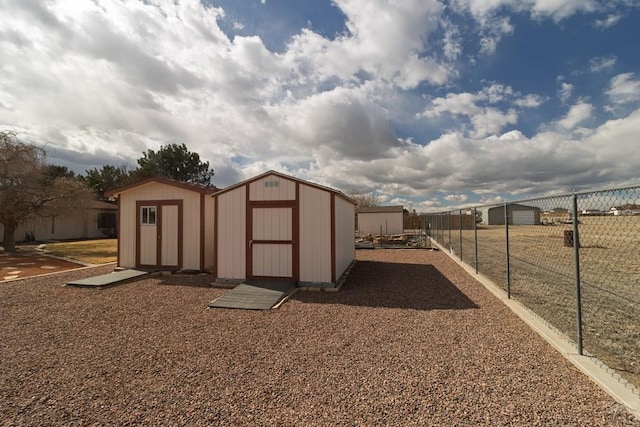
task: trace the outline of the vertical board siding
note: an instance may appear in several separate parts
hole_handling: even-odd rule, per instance
[[[272,244],[255,244],[253,247],[253,260],[252,271],[254,276],[275,277],[292,277],[292,246],[289,244],[284,245]]]
[[[212,270],[215,265],[214,245],[215,237],[215,223],[214,219],[215,211],[215,199],[207,195],[204,199],[205,201],[205,211],[204,232],[205,236],[204,255],[204,270]]]
[[[130,197],[128,194],[120,197],[120,212],[118,236],[119,266],[126,268],[136,268],[136,252],[137,214],[136,201],[135,197]]]
[[[200,270],[200,193],[186,189],[156,182],[151,182],[128,190],[120,195],[121,213],[120,248],[121,252],[120,266],[128,268],[135,268],[135,240],[137,224],[136,219],[136,201],[153,200],[157,201],[166,200],[183,200],[183,239],[182,244],[184,249],[181,268],[192,270]]]
[[[216,269],[218,278],[225,279],[246,279],[246,244],[247,240],[246,231],[246,186],[242,186],[238,188],[218,196],[216,202],[218,206],[218,240]]]
[[[270,201],[291,200],[295,200],[295,182],[276,175],[268,175],[249,184],[251,201]]]
[[[161,242],[161,265],[166,266],[175,266],[179,264],[178,255],[178,206],[174,205],[162,206],[161,215],[162,215],[161,228],[161,234],[162,238]]]
[[[335,197],[335,216],[336,272],[336,278],[339,278],[351,264],[355,257],[355,241],[354,237],[355,229],[355,209],[353,204],[339,197]]]
[[[331,230],[330,193],[313,187],[300,184],[300,193],[300,281],[305,282],[327,283],[331,282]]]
[[[403,212],[381,213],[374,213],[364,212],[362,213],[358,213],[358,227],[360,234],[385,235],[403,234]]]
[[[140,265],[151,265],[155,266],[157,263],[157,225],[141,225],[140,230],[140,242],[141,246],[140,255]]]
[[[252,240],[285,240],[290,241],[292,238],[292,208],[253,208],[252,215],[253,219],[252,236]]]

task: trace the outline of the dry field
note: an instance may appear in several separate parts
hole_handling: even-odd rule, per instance
[[[95,240],[84,240],[68,242],[50,243],[46,244],[46,252],[56,256],[73,259],[92,264],[102,264],[117,261],[117,239],[97,239]]]
[[[107,266],[0,284],[0,425],[251,425],[276,426],[311,425],[334,426],[413,425],[640,426],[640,421],[596,386],[483,287],[443,253],[418,250],[358,250],[358,261],[340,292],[298,292],[277,310],[261,311],[206,309],[207,303],[226,291],[210,287],[211,276],[161,276],[102,290],[62,287],[65,281],[107,272]]]
[[[640,386],[640,217],[634,216],[614,217],[580,217],[579,230],[581,247],[579,255],[582,299],[583,341],[585,350],[594,355],[636,386]],[[511,296],[520,301],[575,342],[577,336],[576,315],[576,293],[573,248],[564,246],[563,231],[573,229],[571,224],[531,226],[509,226]],[[478,226],[478,270],[506,290],[505,226]],[[462,259],[474,267],[474,231],[462,231]],[[451,246],[456,256],[460,255],[460,231],[454,230],[451,234]],[[449,248],[449,235],[447,230],[444,234],[444,245]]]

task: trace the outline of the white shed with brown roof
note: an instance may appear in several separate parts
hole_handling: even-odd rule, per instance
[[[107,192],[107,196],[117,198],[119,211],[118,242],[118,266],[126,268],[152,268],[164,270],[192,270],[201,271],[213,268],[214,262],[213,244],[214,240],[214,233],[212,217],[214,210],[214,199],[208,196],[216,191],[216,187],[208,187],[155,177],[150,178]]]
[[[341,192],[273,171],[269,171],[253,178],[213,193],[215,212],[214,250],[216,263],[214,269],[217,281],[234,283],[254,279],[292,280],[302,286],[335,287],[355,259],[354,222],[354,202]]]
[[[118,198],[119,219],[118,266],[126,268],[151,268],[169,270],[187,270],[212,271],[219,282],[237,283],[250,279],[292,280],[303,286],[328,287],[336,286],[355,259],[354,220],[354,201],[339,191],[272,171],[270,171],[222,190],[160,178],[150,178],[107,192],[108,196]]]
[[[360,235],[370,234],[373,235],[389,235],[402,234],[404,230],[403,227],[403,206],[375,206],[373,207],[361,207],[357,209],[358,225],[358,230]]]

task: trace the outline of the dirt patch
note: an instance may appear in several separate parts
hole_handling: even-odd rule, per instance
[[[4,252],[0,252],[0,282],[10,280],[18,279],[67,270],[83,267],[82,264],[72,262],[47,256],[35,250],[21,250],[14,253]]]

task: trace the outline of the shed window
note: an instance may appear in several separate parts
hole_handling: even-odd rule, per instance
[[[264,181],[265,187],[270,188],[275,187],[279,187],[279,181]]]
[[[144,225],[155,225],[156,223],[156,206],[142,206],[141,209],[141,224]]]

